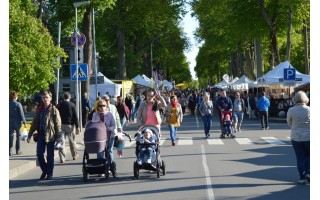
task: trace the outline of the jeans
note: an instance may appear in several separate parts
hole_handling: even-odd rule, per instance
[[[205,136],[208,136],[210,129],[212,125],[212,119],[213,119],[212,115],[206,115],[202,116],[202,117],[204,125]]]
[[[38,140],[36,152],[37,158],[41,169],[44,174],[45,172],[48,176],[52,176],[53,175],[54,161],[54,145],[55,141],[49,142],[45,142],[45,135],[41,133],[40,132]],[[46,149],[47,151],[47,163],[45,160],[44,155]]]
[[[138,109],[138,107],[134,107],[133,110],[132,115],[131,113],[131,117],[132,121],[134,121],[135,115]]]
[[[309,174],[310,176],[310,141],[297,141],[291,140],[293,148],[295,152],[297,163],[297,168],[299,173],[300,179],[300,180],[304,180],[305,178],[305,174]]]
[[[126,118],[120,118],[121,129],[122,127],[122,130],[126,122]]]
[[[16,142],[15,146],[16,152],[17,154],[20,150],[21,142],[20,135],[21,137],[21,124],[17,123],[19,124],[9,125],[9,154],[12,154],[13,143],[14,139],[14,130],[16,133]]]
[[[231,125],[225,125],[224,128],[225,133],[231,134],[232,132]]]
[[[267,128],[268,126],[268,111],[260,111],[261,118],[261,122],[262,128]]]
[[[176,138],[177,127],[176,127],[172,125],[168,125],[168,129],[169,127],[171,141],[172,143],[175,142]]]
[[[111,162],[115,161],[114,160],[113,150],[115,138],[114,137],[112,138],[110,137],[108,144],[108,145],[107,149],[106,149],[109,155]],[[97,158],[104,158],[104,151],[100,152],[97,153]]]
[[[241,112],[235,111],[233,113],[233,121],[234,123],[238,123],[241,124],[243,120],[243,117],[244,113],[240,111]]]
[[[153,149],[152,147],[143,147],[141,148],[140,149],[140,159],[143,160],[144,158],[145,153],[147,157],[147,159],[151,159],[151,157]]]

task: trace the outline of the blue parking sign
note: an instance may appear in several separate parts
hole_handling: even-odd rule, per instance
[[[283,80],[296,80],[296,69],[294,68],[285,68],[284,71],[284,75]]]

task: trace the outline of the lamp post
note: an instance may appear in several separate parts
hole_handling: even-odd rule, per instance
[[[82,2],[74,2],[73,4],[75,8],[75,23],[76,41],[75,59],[76,69],[76,109],[78,120],[79,118],[79,105],[80,107],[79,98],[80,100],[79,90],[78,71],[78,38],[79,34],[78,34],[77,17],[77,8],[83,5],[88,4],[91,2],[89,1],[86,1]]]
[[[150,59],[151,73],[151,78],[153,78],[153,43],[158,39],[166,34],[170,33],[168,32],[163,33],[165,34],[161,34],[154,38],[151,42],[151,50]]]

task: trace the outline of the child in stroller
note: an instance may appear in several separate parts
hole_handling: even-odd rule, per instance
[[[150,125],[146,125],[141,127],[138,131],[135,136],[136,138],[136,155],[137,159],[134,163],[134,176],[135,178],[139,178],[139,170],[142,169],[154,171],[158,172],[157,173],[157,176],[159,179],[160,175],[160,171],[161,169],[163,175],[167,174],[166,173],[165,167],[165,163],[161,158],[160,154],[159,137],[160,137],[159,128],[155,126]]]
[[[141,165],[142,165],[142,159],[143,161],[145,154],[147,157],[146,163],[151,164],[151,155],[154,151],[156,147],[155,145],[150,145],[146,146],[140,146],[139,148],[140,154],[140,158],[138,160],[138,164]],[[150,129],[146,129],[144,132],[143,138],[140,140],[140,144],[146,144],[155,143],[155,139],[153,138],[153,134],[151,130]]]
[[[234,134],[231,133],[233,133],[232,126],[232,113],[229,111],[223,111],[221,115],[221,119],[220,119],[222,123],[221,123],[223,127],[221,136],[220,137],[221,139],[225,138],[225,134],[226,135],[231,138],[235,138]]]

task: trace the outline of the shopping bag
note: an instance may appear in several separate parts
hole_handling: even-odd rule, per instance
[[[27,129],[24,129],[21,134],[20,138],[22,139],[20,140],[26,141],[27,137],[28,137],[28,133]]]

